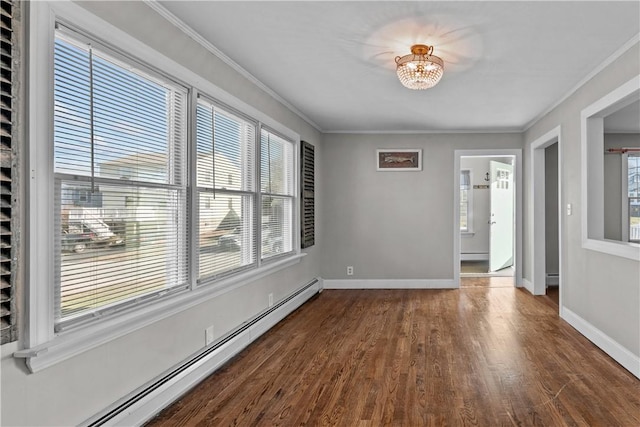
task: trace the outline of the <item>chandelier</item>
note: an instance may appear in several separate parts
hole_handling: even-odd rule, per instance
[[[436,56],[432,55],[433,50],[433,46],[418,44],[411,46],[411,53],[402,57],[398,56],[394,59],[397,65],[397,75],[401,83],[406,87],[410,89],[421,90],[431,88],[437,84],[442,77],[444,69],[444,63],[442,59]]]

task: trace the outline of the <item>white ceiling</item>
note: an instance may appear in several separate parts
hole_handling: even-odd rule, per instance
[[[522,130],[572,90],[597,68],[640,32],[640,2],[636,1],[558,1],[554,2],[528,1],[496,2],[474,1],[375,2],[356,1],[280,2],[158,1],[155,6],[160,5],[209,42],[289,104],[323,132],[350,132],[497,131]],[[436,87],[425,91],[414,91],[404,88],[396,78],[394,58],[409,53],[409,47],[414,43],[434,44],[434,54],[445,60],[445,75]]]

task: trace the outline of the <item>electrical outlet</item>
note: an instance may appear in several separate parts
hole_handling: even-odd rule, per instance
[[[569,202],[567,205],[567,214],[568,216],[572,215],[572,206]]]
[[[347,275],[351,276],[352,275],[354,274],[354,270],[353,266],[347,266]]]
[[[205,345],[208,346],[213,343],[214,339],[214,325],[212,325],[205,329]]]
[[[271,294],[268,294],[268,306],[271,307],[273,306],[273,293],[269,293]]]

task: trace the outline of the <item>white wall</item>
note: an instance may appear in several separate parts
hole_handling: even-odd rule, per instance
[[[316,245],[304,251],[308,254],[296,265],[268,276],[125,336],[93,349],[34,374],[29,374],[23,360],[13,358],[12,353],[20,348],[20,343],[12,343],[2,346],[1,374],[1,425],[20,426],[77,425],[200,349],[204,346],[204,329],[214,323],[217,337],[238,326],[268,306],[268,294],[273,292],[275,302],[320,275],[319,253],[322,245],[322,221],[317,211],[316,225]],[[322,205],[322,172],[318,164],[322,151],[320,134],[311,126],[200,46],[166,21],[142,2],[87,2],[83,6],[157,50],[298,133],[305,140],[316,146],[316,169],[318,182],[316,188],[317,205]]]
[[[329,134],[323,138],[322,169],[332,171],[323,175],[323,188],[327,196],[321,207],[325,235],[322,256],[322,277],[328,279],[453,279],[453,227],[459,227],[459,220],[454,217],[454,149],[522,148],[521,134],[443,134],[385,135]],[[375,162],[376,148],[423,148],[423,170],[419,172],[377,172]],[[346,265],[354,266],[354,276],[346,276]]]
[[[581,136],[580,115],[582,110],[638,74],[640,61],[640,49],[637,43],[629,49],[526,131],[525,135],[526,145],[524,152],[528,155],[531,142],[560,125],[562,150],[562,207],[572,203],[573,213],[570,217],[564,214],[562,227],[563,265],[560,275],[562,279],[562,302],[565,310],[569,310],[583,320],[591,330],[602,334],[621,352],[636,358],[640,357],[640,263],[629,259],[589,250],[582,248],[581,221],[582,207],[580,195],[584,184],[581,179]],[[524,278],[531,280],[532,228],[529,201],[530,184],[525,189]],[[531,159],[525,158],[525,166],[530,167]]]

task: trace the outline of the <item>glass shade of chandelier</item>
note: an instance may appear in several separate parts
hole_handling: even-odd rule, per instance
[[[420,90],[432,88],[439,82],[443,75],[444,69],[444,63],[442,59],[432,54],[433,52],[433,46],[419,44],[411,46],[411,54],[406,55],[401,57],[397,56],[395,60],[397,67],[397,75],[401,83],[409,89]]]

